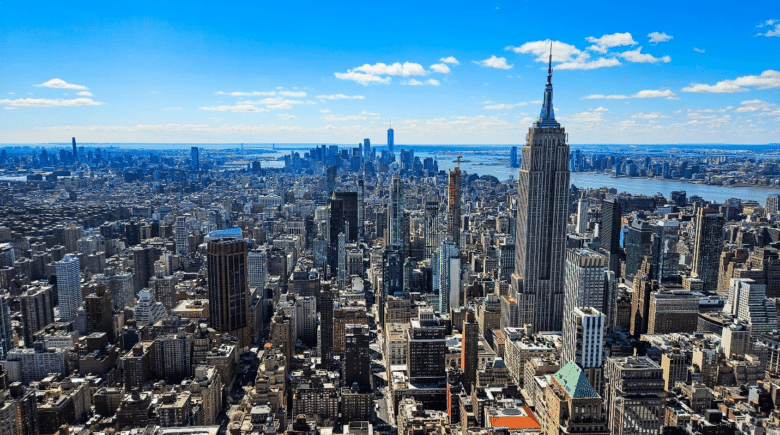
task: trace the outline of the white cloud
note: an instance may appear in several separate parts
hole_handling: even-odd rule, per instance
[[[15,93],[13,92],[8,92],[8,95],[15,95]]]
[[[60,107],[94,106],[102,105],[102,102],[97,102],[89,98],[61,99],[46,99],[25,98],[21,99],[0,99],[0,105],[4,105],[7,108],[11,107],[14,108],[37,108]]]
[[[364,110],[365,111],[361,111],[361,114],[370,116],[374,116],[375,117],[380,116],[380,114],[375,112],[368,112]]]
[[[493,55],[489,58],[484,60],[478,61],[473,61],[474,63],[484,67],[496,68],[497,69],[510,69],[514,66],[507,63],[506,58],[502,57],[497,57]]]
[[[705,53],[705,49],[702,49],[695,47],[692,49],[696,52],[701,53]]]
[[[774,27],[771,29],[764,33],[759,33],[755,36],[778,37],[780,37],[780,23],[774,19],[770,19],[765,22],[758,25],[757,28],[768,27]]]
[[[510,104],[500,103],[488,105],[484,107],[484,109],[493,110],[505,110],[512,109],[517,107],[524,106],[528,104],[527,102],[520,102],[518,103]]]
[[[512,46],[505,47],[505,50],[510,50],[520,54],[532,54],[536,56],[536,62],[548,62],[550,51],[550,40],[544,41],[535,41],[527,42],[518,47]],[[552,41],[552,60],[555,62],[573,62],[577,57],[581,57],[582,51],[578,49],[574,46],[560,41]],[[586,53],[585,60],[589,57]]]
[[[360,99],[360,100],[364,99],[364,96],[360,95],[348,96],[350,95],[340,94],[331,94],[327,95],[318,95],[314,98],[326,100],[350,99]]]
[[[423,66],[417,63],[410,62],[387,64],[380,62],[373,65],[366,64],[347,71],[350,72],[357,72],[369,75],[380,76],[386,75],[393,76],[402,76],[404,77],[425,75],[428,73]]]
[[[308,94],[303,91],[290,91],[281,90],[277,91],[236,91],[227,93],[223,91],[218,91],[214,93],[218,95],[243,96],[275,96],[277,95],[289,97],[304,97]]]
[[[223,112],[246,113],[252,113],[263,112],[268,111],[268,109],[255,106],[251,104],[238,104],[234,105],[207,106],[200,107],[201,110]]]
[[[338,121],[354,121],[365,120],[368,118],[362,115],[351,115],[341,116],[335,115],[329,114],[331,115],[326,115],[321,117],[323,120],[331,122]]]
[[[700,84],[694,84],[681,90],[684,92],[691,92],[698,93],[702,92],[711,93],[723,93],[746,92],[749,87],[756,87],[759,89],[770,89],[780,87],[780,71],[772,70],[766,70],[757,76],[755,75],[742,76],[732,80],[725,80],[718,82],[714,85]]]
[[[599,112],[607,112],[610,110],[606,108],[600,106],[592,111]]]
[[[667,63],[671,61],[671,57],[667,55],[659,58],[647,53],[641,53],[641,46],[636,49],[623,52],[618,54],[618,56],[627,60],[631,62],[640,63],[653,63],[662,62]]]
[[[674,38],[671,36],[665,33],[653,32],[652,32],[647,35],[649,39],[650,43],[655,44],[666,42]]]
[[[331,110],[329,109],[319,109],[320,113],[331,113]]]
[[[243,101],[239,101],[237,105],[265,106],[268,109],[275,109],[284,110],[291,109],[293,105],[308,104],[316,104],[312,101],[296,100],[287,99],[280,97],[268,97],[263,99],[254,101],[249,100]]]
[[[430,66],[430,69],[436,72],[446,74],[450,72],[451,71],[448,65],[444,63],[440,63],[438,64],[434,64]]]
[[[601,58],[591,61],[582,61],[578,60],[573,62],[566,62],[555,66],[555,69],[562,70],[588,70],[606,67],[619,66],[621,64],[618,59],[612,58]]]
[[[574,123],[583,123],[587,124],[598,123],[605,121],[602,115],[603,112],[591,111],[593,112],[583,112],[575,114],[570,117],[566,117],[564,118],[569,119]]]
[[[410,79],[410,80],[402,82],[400,83],[404,85],[415,86],[428,85],[435,86],[439,86],[440,84],[439,80],[433,79],[429,79],[424,81],[420,81],[416,79]]]
[[[91,92],[87,91],[81,91],[76,93],[78,94],[76,95],[87,97],[92,97],[93,95]]]
[[[631,116],[631,118],[638,119],[654,119],[665,118],[667,117],[658,112],[651,112],[649,113],[637,113]]]
[[[739,107],[734,112],[741,113],[766,112],[772,112],[776,110],[778,104],[769,103],[765,101],[758,99],[748,100],[741,102]]]
[[[609,48],[624,46],[632,46],[637,44],[630,33],[627,32],[623,33],[617,33],[605,35],[599,38],[591,37],[587,37],[586,40],[594,45],[587,48],[590,50],[602,53],[606,53]]]
[[[440,58],[440,62],[446,63],[448,64],[459,65],[459,62],[455,57],[451,56],[447,56],[449,57],[444,57]]]
[[[262,91],[264,92],[256,91],[248,91],[250,92],[242,91],[238,91],[227,93],[222,91],[218,91],[215,93],[219,95],[242,96],[272,96],[276,95],[276,91]]]
[[[336,78],[344,80],[349,80],[354,81],[365,86],[375,83],[384,84],[388,84],[392,81],[391,77],[381,77],[377,75],[373,74],[367,74],[356,72],[350,70],[345,73],[336,72],[334,74]]]
[[[632,95],[612,95],[594,94],[583,97],[582,99],[602,99],[615,100],[635,98],[665,98],[669,99],[675,97],[675,94],[670,90],[642,90]]]
[[[55,78],[50,80],[43,83],[34,85],[34,86],[39,87],[44,87],[62,89],[72,89],[85,90],[89,89],[86,86],[68,83],[63,80],[58,78]]]
[[[296,116],[291,114],[286,114],[279,114],[277,115],[280,119],[285,120],[289,120],[296,119]]]

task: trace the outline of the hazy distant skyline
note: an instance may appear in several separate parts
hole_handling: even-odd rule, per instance
[[[653,9],[638,9],[624,2],[613,6],[578,2],[406,3],[284,3],[254,4],[188,3],[78,4],[2,1],[0,13],[0,143],[66,142],[73,135],[81,142],[204,142],[357,143],[367,136],[376,144],[384,144],[391,117],[397,144],[520,144],[541,107],[550,37],[553,41],[555,115],[567,130],[571,143],[777,143],[780,131],[780,21],[772,2],[702,4],[681,2],[656,2]]]

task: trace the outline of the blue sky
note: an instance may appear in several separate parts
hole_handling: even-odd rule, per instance
[[[653,9],[628,3],[584,2],[248,2],[244,3],[106,2],[35,2],[0,1],[0,143],[67,142],[72,135],[82,142],[196,142],[359,143],[365,136],[382,145],[391,118],[397,144],[520,144],[541,107],[549,41],[553,39],[554,97],[556,116],[567,129],[571,143],[780,143],[780,12],[775,1],[753,2],[750,8],[739,2],[653,2]]]

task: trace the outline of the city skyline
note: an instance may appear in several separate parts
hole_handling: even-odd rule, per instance
[[[264,5],[262,11],[241,4],[213,10],[200,7],[140,7],[136,10],[48,5],[39,8],[13,2],[0,4],[0,52],[5,60],[0,68],[0,104],[3,108],[6,143],[64,142],[73,135],[81,142],[234,143],[355,143],[366,137],[381,146],[391,121],[401,144],[519,144],[536,116],[549,44],[552,39],[559,120],[567,125],[573,143],[769,143],[780,133],[780,107],[777,102],[780,75],[769,53],[776,53],[780,39],[780,22],[765,9],[725,5],[711,10],[668,2],[641,13],[623,8],[596,12],[576,3],[455,5],[445,10],[433,6],[403,5],[388,8],[354,4],[335,11],[324,5],[309,4],[306,15],[285,5]],[[573,24],[551,30],[546,15]]]

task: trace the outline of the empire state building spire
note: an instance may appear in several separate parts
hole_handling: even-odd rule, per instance
[[[535,127],[559,128],[560,126],[555,119],[552,99],[553,95],[553,89],[551,80],[552,78],[552,42],[551,40],[548,68],[547,82],[546,84],[543,103],[539,119],[536,123]]]
[[[568,214],[568,194],[570,185],[569,160],[569,149],[566,132],[554,118],[552,98],[552,68],[550,55],[543,107],[539,118],[528,131],[522,151],[521,167],[518,176],[518,201],[515,246],[515,271],[511,277],[510,303],[502,307],[502,319],[516,319],[515,327],[531,323],[536,331],[560,331],[564,320],[571,321],[564,314],[564,287],[566,240]]]

